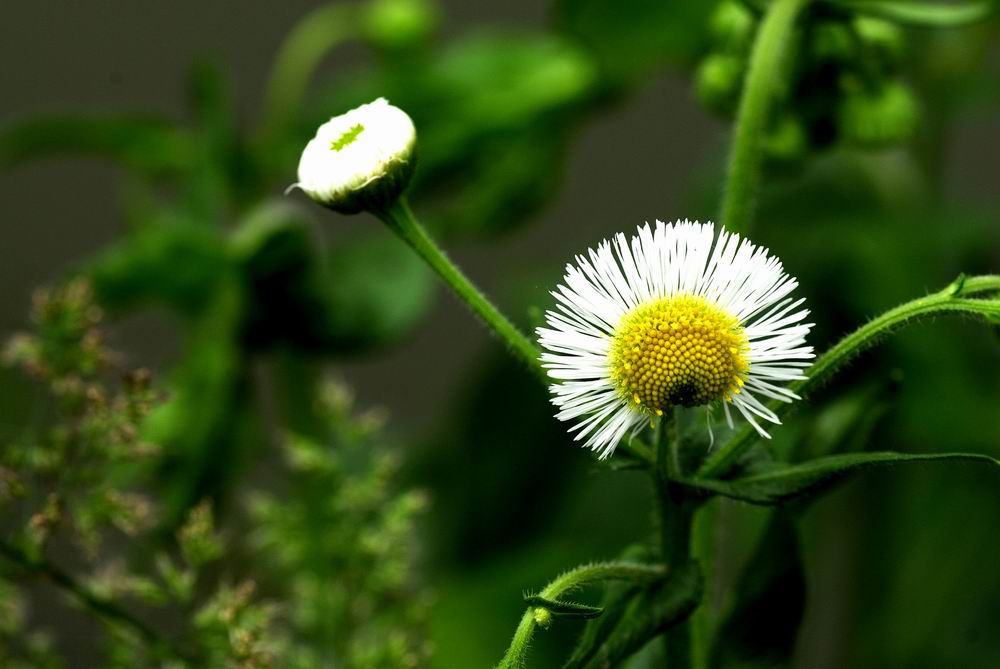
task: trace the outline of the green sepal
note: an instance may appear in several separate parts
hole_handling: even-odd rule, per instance
[[[545,609],[554,617],[585,619],[590,619],[600,617],[605,609],[597,607],[575,602],[548,599],[538,595],[526,595],[524,599],[527,605],[534,607],[540,607]]]
[[[962,453],[927,454],[910,454],[891,452],[869,452],[827,456],[796,464],[780,463],[763,464],[750,474],[730,480],[698,479],[688,479],[677,481],[683,485],[708,493],[721,495],[754,504],[767,505],[779,504],[816,492],[862,470],[874,467],[910,462],[927,462],[940,460],[985,462],[996,465],[1000,465],[996,459],[982,454]]]

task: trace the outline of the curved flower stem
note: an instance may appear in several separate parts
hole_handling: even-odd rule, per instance
[[[565,594],[586,584],[613,580],[626,581],[638,584],[649,584],[663,579],[667,573],[667,566],[627,562],[606,562],[581,566],[564,573],[551,582],[538,595],[547,600],[555,600]],[[538,624],[536,620],[536,612],[540,607],[529,607],[522,617],[506,653],[498,665],[496,669],[522,669],[525,665],[528,648],[535,629]]]
[[[100,617],[129,629],[143,639],[147,646],[161,655],[184,660],[192,659],[173,647],[170,643],[142,621],[113,602],[98,595],[75,579],[72,575],[46,560],[32,557],[16,546],[0,541],[0,556],[35,577],[55,585],[80,604]]]
[[[260,131],[260,136],[269,140],[287,124],[293,113],[300,108],[303,95],[316,66],[328,51],[358,34],[358,11],[356,7],[346,4],[331,4],[317,8],[298,22],[283,43],[275,59],[268,81],[264,97]]]
[[[444,253],[431,238],[413,214],[404,198],[400,198],[383,211],[373,212],[422,257],[427,263],[471,310],[478,315],[491,330],[547,384],[548,378],[540,363],[540,352],[531,341],[499,311]]]
[[[748,231],[760,175],[762,141],[774,93],[778,89],[782,63],[796,17],[808,0],[774,0],[768,7],[757,33],[750,59],[738,111],[728,166],[728,174],[721,210],[721,221],[729,231],[744,234]]]
[[[806,371],[807,379],[790,384],[790,389],[804,397],[829,380],[832,375],[861,352],[875,345],[884,336],[897,328],[919,319],[940,314],[979,317],[1000,323],[1000,299],[976,299],[966,296],[978,293],[1000,292],[1000,276],[982,276],[969,278],[961,277],[941,291],[900,305],[873,319],[842,339],[825,353]],[[696,474],[699,479],[723,476],[757,439],[754,429],[746,428],[723,447],[707,458]],[[786,403],[772,402],[770,406],[779,417],[787,412],[793,405]]]

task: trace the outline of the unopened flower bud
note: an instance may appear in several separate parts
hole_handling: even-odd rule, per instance
[[[732,116],[738,103],[744,75],[745,62],[741,57],[730,54],[714,53],[706,57],[699,66],[696,75],[696,90],[699,98],[707,109],[724,116]]]
[[[398,199],[410,181],[415,167],[416,132],[413,122],[405,112],[391,105],[383,97],[338,116],[334,117],[319,127],[315,136],[304,149],[298,168],[298,182],[292,187],[298,187],[317,203],[339,212],[347,214],[385,209]]]
[[[801,157],[808,148],[808,136],[802,121],[796,115],[789,113],[782,114],[769,130],[764,139],[764,150],[769,159],[780,162],[791,162]]]
[[[864,45],[876,53],[886,66],[895,67],[901,62],[905,53],[905,37],[902,30],[897,25],[885,20],[868,16],[858,16],[853,19],[852,23],[854,30]]]
[[[756,21],[751,11],[741,2],[734,0],[724,0],[714,10],[709,20],[709,29],[712,37],[720,47],[733,51],[748,51],[754,35]]]
[[[839,129],[844,141],[867,148],[876,148],[894,145],[903,142],[911,137],[916,127],[918,116],[917,104],[910,90],[900,82],[888,82],[875,91],[860,91],[848,93],[842,102],[838,113]]]
[[[827,63],[842,64],[851,62],[856,56],[855,42],[847,25],[841,22],[821,22],[811,28],[811,34],[806,42],[813,58],[820,63]]]
[[[373,42],[379,46],[391,49],[408,47],[427,39],[437,26],[438,18],[431,3],[426,0],[374,0],[364,6],[367,11],[365,18],[366,33]]]

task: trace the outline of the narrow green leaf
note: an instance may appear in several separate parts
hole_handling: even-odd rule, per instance
[[[0,170],[32,159],[52,155],[80,154],[107,157],[118,160],[135,169],[149,173],[177,172],[189,166],[194,152],[194,143],[189,134],[160,119],[132,116],[113,117],[55,117],[34,119],[0,129]]]
[[[760,467],[756,472],[733,480],[691,479],[681,482],[691,487],[755,504],[770,505],[777,504],[815,492],[823,487],[831,485],[852,474],[867,468],[911,462],[952,461],[964,461],[981,462],[1000,465],[998,461],[986,455],[966,453],[922,454],[910,454],[891,452],[868,452],[836,455],[823,457],[797,464],[769,463]]]
[[[753,555],[744,567],[736,588],[733,605],[721,626],[713,644],[711,667],[715,669],[742,669],[748,667],[780,667],[789,665],[805,607],[806,586],[798,539],[792,516],[784,508],[775,511],[757,545]]]
[[[529,595],[524,598],[527,605],[534,607],[540,607],[545,609],[555,617],[586,619],[598,618],[604,612],[603,608],[580,603],[550,599],[537,595]]]
[[[933,27],[956,27],[983,20],[993,11],[993,3],[986,1],[975,1],[946,4],[942,3],[916,2],[901,0],[849,0],[837,3],[854,11],[880,17],[889,20],[916,26]]]
[[[589,622],[582,633],[575,649],[564,665],[562,669],[572,669],[584,666],[607,640],[617,627],[624,620],[643,590],[635,585],[620,583],[609,585],[606,595],[602,601],[604,611],[604,615]]]

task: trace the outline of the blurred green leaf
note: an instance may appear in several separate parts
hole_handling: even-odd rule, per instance
[[[666,63],[688,66],[704,51],[708,41],[708,18],[713,8],[712,2],[652,2],[648,0],[556,0],[554,11],[554,21],[557,28],[566,34],[577,39],[594,53],[608,82],[612,84],[626,83]]]
[[[121,242],[105,251],[85,266],[84,272],[90,279],[100,304],[112,311],[122,311],[151,303],[164,305],[186,316],[194,316],[203,309],[230,263],[221,237],[217,231],[202,225],[179,221],[151,224],[137,230]]]
[[[779,509],[772,517],[752,556],[745,566],[735,592],[733,605],[714,640],[714,650],[711,665],[714,669],[734,669],[773,668],[790,665],[798,630],[805,608],[806,583],[797,534],[791,513]]]
[[[36,118],[8,126],[0,130],[0,169],[6,169],[29,160],[54,155],[79,154],[107,157],[122,162],[131,169],[151,174],[176,173],[189,167],[196,150],[194,140],[189,133],[176,127],[166,120],[139,116],[122,115],[110,117],[64,117]]]
[[[271,201],[262,204],[250,212],[231,238],[231,246],[239,266],[246,296],[246,319],[242,328],[244,343],[251,348],[260,349],[283,345],[307,349],[327,347],[329,336],[325,325],[333,309],[328,299],[329,281],[325,274],[318,248],[319,237],[310,227],[310,220],[300,208],[281,201]]]
[[[327,327],[330,345],[351,349],[365,348],[394,341],[413,327],[425,314],[431,303],[434,288],[433,277],[418,257],[401,241],[380,230],[373,234],[338,245],[328,256],[326,276],[329,282],[330,302]]]
[[[145,427],[145,438],[164,447],[164,458],[160,473],[160,484],[165,488],[163,528],[170,531],[181,523],[195,504],[207,497],[219,499],[241,471],[249,453],[258,442],[253,428],[256,417],[250,401],[249,367],[239,343],[243,318],[243,294],[236,277],[229,275],[222,280],[212,293],[209,304],[194,328],[181,364],[170,387],[172,397],[151,414]]]
[[[993,3],[988,1],[972,1],[947,3],[917,2],[906,0],[835,0],[837,4],[859,13],[863,13],[906,24],[929,27],[957,27],[985,19],[995,8]]]
[[[715,493],[754,504],[773,505],[816,492],[862,470],[874,467],[913,462],[952,461],[970,461],[1000,465],[998,461],[989,456],[969,453],[913,454],[890,452],[869,452],[836,455],[818,458],[798,464],[776,463],[761,463],[753,474],[730,480],[690,479],[681,482],[686,485],[703,491]]]
[[[561,164],[564,153],[565,133],[547,129],[543,132],[527,134],[498,142],[494,152],[483,151],[468,168],[464,185],[435,217],[442,235],[451,236],[471,233],[483,237],[492,237],[512,230],[525,222],[532,213],[551,200],[562,174]]]

